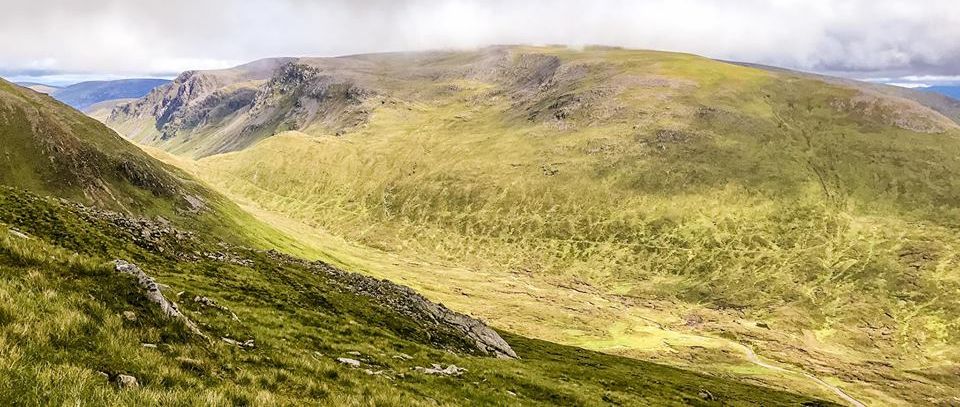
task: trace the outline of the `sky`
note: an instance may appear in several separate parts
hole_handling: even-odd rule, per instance
[[[332,56],[374,52],[469,48],[495,44],[529,44],[604,45],[689,52],[715,58],[764,64],[906,86],[960,84],[960,4],[953,0],[399,0],[0,0],[0,76],[18,81],[38,81],[59,85],[85,80],[130,77],[171,77],[185,70],[225,68],[260,58],[283,56]]]

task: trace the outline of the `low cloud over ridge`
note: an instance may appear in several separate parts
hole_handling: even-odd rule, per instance
[[[648,0],[644,1],[502,0],[380,0],[358,1],[261,0],[243,1],[217,0],[168,0],[161,2],[133,0],[36,0],[4,5],[0,18],[0,73],[7,76],[61,73],[99,73],[162,76],[185,70],[224,67],[267,56],[323,56],[385,51],[469,47],[505,43],[597,44],[691,52],[717,58],[754,62],[861,78],[891,78],[891,82],[915,82],[903,77],[952,78],[960,74],[960,9],[953,0],[908,1],[904,0]]]

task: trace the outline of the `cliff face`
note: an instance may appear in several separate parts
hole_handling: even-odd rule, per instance
[[[334,74],[322,64],[303,63],[288,59],[273,59],[260,62],[254,70],[244,66],[229,70],[217,71],[189,71],[182,74],[169,84],[159,88],[139,100],[117,106],[106,121],[136,142],[172,149],[187,144],[201,156],[244,148],[258,140],[284,130],[304,130],[313,126],[334,134],[361,124],[368,112],[362,105],[377,93],[359,84],[350,72]],[[136,131],[130,131],[131,123],[140,123]]]

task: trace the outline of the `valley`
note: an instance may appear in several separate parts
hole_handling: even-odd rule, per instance
[[[958,191],[952,184],[959,170],[960,118],[949,102],[916,93],[715,61],[691,55],[610,48],[493,47],[471,52],[438,52],[263,60],[230,70],[189,72],[143,98],[115,108],[103,121],[156,157],[189,173],[300,245],[301,255],[410,286],[434,300],[524,336],[705,372],[854,405],[906,405],[954,403],[958,354],[956,312]]]
[[[482,321],[432,302],[406,287],[340,269],[326,262],[307,260],[324,257],[316,245],[265,223],[188,173],[154,159],[100,123],[50,97],[0,80],[0,299],[0,403],[7,405],[88,404],[111,406],[142,405],[365,405],[408,405],[511,404],[534,405],[768,405],[829,404],[811,396],[759,387],[737,380],[553,343],[493,329]]]
[[[0,6],[0,406],[423,407],[489,406],[546,407],[960,407],[960,11],[953,0],[736,1],[594,0],[166,0],[161,2],[32,0]]]

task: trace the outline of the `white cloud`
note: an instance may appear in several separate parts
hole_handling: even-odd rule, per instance
[[[927,88],[931,86],[932,85],[920,83],[912,83],[906,82],[908,83],[900,82],[888,82],[885,84],[889,85],[901,87],[914,89],[919,88]]]
[[[162,0],[30,0],[5,4],[0,19],[0,71],[35,70],[144,74],[221,67],[264,57],[309,55],[318,56],[384,51],[477,46],[498,43],[528,43],[599,44],[693,52],[708,56],[859,76],[960,76],[960,9],[954,0],[595,0],[591,2],[571,0],[353,0],[312,1],[308,0]]]

